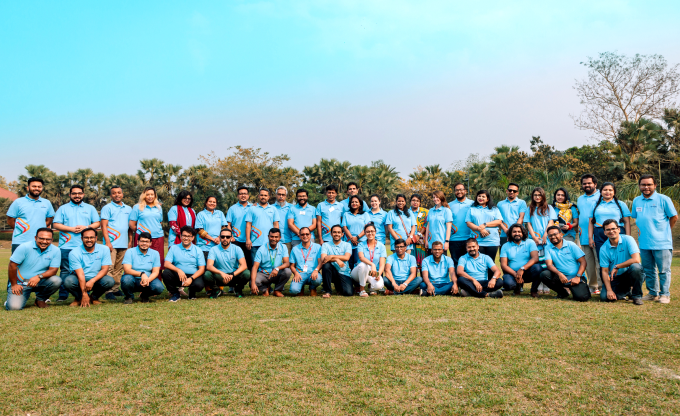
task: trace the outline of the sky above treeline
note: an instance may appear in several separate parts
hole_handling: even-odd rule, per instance
[[[84,167],[109,174],[137,172],[140,159],[154,157],[187,167],[211,151],[223,156],[234,145],[261,147],[272,154],[289,154],[290,165],[299,169],[331,157],[364,165],[380,158],[406,176],[419,165],[439,164],[446,168],[471,153],[490,154],[495,146],[508,143],[529,151],[529,138],[538,135],[559,149],[589,143],[589,133],[576,129],[569,116],[582,110],[572,86],[587,74],[580,62],[601,52],[662,54],[670,64],[680,63],[680,1],[512,1],[461,2],[448,0],[322,1],[148,1],[138,2],[92,1],[0,1],[0,139],[3,151],[0,175],[14,181],[27,164],[43,164],[60,174]]]

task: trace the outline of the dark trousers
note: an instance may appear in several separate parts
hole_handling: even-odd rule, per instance
[[[61,249],[61,254],[60,275],[62,282],[61,287],[60,285],[58,297],[60,299],[65,299],[69,297],[69,292],[66,288],[64,284],[65,279],[70,275],[69,256],[71,249]]]
[[[172,295],[179,293],[179,288],[181,287],[182,283],[177,272],[167,269],[162,271],[163,281],[168,292]],[[200,276],[195,279],[192,279],[192,283],[189,285],[189,297],[195,297],[196,293],[204,289],[204,283],[203,276]]]
[[[617,298],[616,300],[621,300],[628,296],[629,296],[633,299],[642,299],[642,286],[645,279],[645,273],[643,267],[637,263],[630,266],[626,272],[617,274],[610,283],[612,291],[616,294]],[[600,301],[610,301],[607,297],[607,290],[605,285],[604,283],[600,295]]]
[[[479,252],[488,256],[492,259],[495,264],[496,258],[496,257],[499,247],[497,246],[480,246],[479,248]],[[490,268],[488,271],[488,278],[490,281],[493,277],[493,273]]]
[[[252,270],[253,264],[253,260],[252,256],[251,251],[246,248],[246,243],[244,242],[234,242],[233,244],[241,248],[244,254],[245,259],[247,264],[248,270]]]
[[[221,286],[233,287],[236,293],[242,293],[243,289],[250,281],[251,275],[249,270],[245,270],[241,273],[233,276],[229,283],[225,284],[221,276],[213,273],[209,271],[205,272],[203,279],[207,290],[211,290]]]
[[[503,287],[503,279],[497,279],[493,287],[489,286],[489,280],[479,280],[478,282],[482,287],[482,291],[478,292],[473,283],[467,278],[462,277],[458,279],[458,285],[460,289],[464,289],[470,296],[482,298],[486,297],[490,293],[500,289]]]
[[[422,283],[423,285],[423,280],[421,276],[416,276],[406,287],[403,292],[394,292],[395,295],[412,294],[419,294]],[[385,287],[389,290],[394,291],[394,285],[385,277],[384,282]],[[400,285],[406,282],[404,281],[399,281],[395,280],[395,283]]]
[[[323,289],[327,293],[332,293],[332,289],[331,284],[335,284],[336,292],[344,296],[351,296],[354,294],[353,285],[353,279],[349,276],[340,273],[333,263],[327,263],[322,266]]]
[[[507,244],[508,238],[507,236],[500,236],[500,247],[502,247],[506,242]]]
[[[17,249],[20,244],[12,244],[11,250],[11,254],[13,254],[16,249]]]
[[[570,288],[574,300],[582,302],[587,301],[592,297],[588,286],[587,281],[583,276],[578,285],[571,285],[571,281],[566,285],[562,283],[557,275],[548,270],[544,270],[541,274],[541,281],[552,290],[556,292],[560,298],[564,298],[568,297],[568,293],[565,288]],[[575,276],[565,276],[569,279],[573,278]]]
[[[455,267],[457,267],[459,258],[466,254],[467,254],[466,247],[466,241],[449,241],[449,249],[450,255],[454,262]]]
[[[532,283],[531,288],[531,293],[538,293],[538,287],[540,286],[541,280],[540,276],[544,269],[537,263],[532,266],[528,269],[524,271],[523,276],[523,281],[526,283]],[[517,288],[521,288],[524,284],[518,285],[514,276],[505,273],[502,277],[503,281],[503,290],[514,290]]]
[[[593,237],[596,247],[597,256],[599,257],[600,250],[602,246],[608,239],[608,238],[604,233],[603,227],[594,227]],[[626,235],[625,228],[620,226],[620,235]]]
[[[255,283],[261,295],[265,292],[270,290],[271,285],[274,285],[274,291],[283,292],[286,284],[291,276],[291,272],[289,268],[284,269],[280,269],[276,276],[272,277],[268,274],[258,271],[255,279]]]
[[[355,266],[359,261],[358,254],[358,246],[353,246],[352,244],[352,253],[350,258],[348,262],[350,270],[353,270]]]

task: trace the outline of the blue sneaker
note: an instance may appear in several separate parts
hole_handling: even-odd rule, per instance
[[[178,293],[176,293],[171,296],[169,300],[171,302],[176,302],[180,300],[181,298],[180,294]]]

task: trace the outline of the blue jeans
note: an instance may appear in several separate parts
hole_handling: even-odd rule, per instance
[[[462,277],[458,279],[459,288],[464,289],[470,296],[484,298],[489,293],[499,290],[503,287],[503,279],[497,279],[493,287],[489,286],[490,280],[480,280],[476,281],[482,286],[482,292],[477,292],[473,282],[472,282],[466,278]]]
[[[94,284],[92,289],[89,293],[91,300],[97,300],[105,293],[114,286],[115,282],[112,276],[105,275]],[[76,301],[80,301],[82,298],[82,293],[77,275],[72,274],[63,279],[63,286],[74,296]]]
[[[315,289],[322,284],[323,280],[322,272],[319,272],[316,280],[311,280],[311,273],[300,273],[302,279],[298,282],[295,282],[293,277],[290,281],[289,293],[293,295],[299,294],[303,289],[305,285],[308,285],[310,289]]]
[[[141,278],[130,275],[123,275],[121,279],[121,290],[123,291],[125,299],[133,298],[133,294],[136,292],[141,292],[140,298],[147,299],[151,296],[158,295],[164,291],[164,286],[160,279],[156,278],[150,282],[148,286],[145,287],[141,286]]]
[[[656,250],[651,250],[641,249],[640,252],[642,267],[644,268],[646,279],[646,286],[651,296],[670,296],[671,274],[672,249]],[[658,270],[658,279],[657,276],[657,268]]]
[[[423,282],[422,277],[416,276],[407,286],[404,291],[400,292],[394,292],[398,295],[405,294],[409,294],[413,293],[417,289],[419,289],[422,282]],[[388,278],[384,278],[384,283],[385,287],[389,290],[394,291],[394,287]],[[399,285],[405,282],[405,281],[394,280]]]
[[[523,281],[526,283],[532,283],[531,288],[531,293],[538,293],[538,288],[541,282],[540,275],[543,270],[542,266],[538,262],[524,272],[523,277]],[[515,290],[518,286],[523,288],[523,284],[518,285],[515,279],[512,275],[508,274],[503,274],[502,278],[503,282],[503,290]]]
[[[633,264],[623,274],[617,274],[612,282],[610,282],[611,288],[616,295],[618,301],[631,294],[631,299],[638,299],[642,298],[642,285],[645,278],[645,273],[643,267],[639,264]],[[607,298],[607,290],[605,285],[604,283],[600,295],[600,301],[609,301]]]
[[[45,279],[41,279],[37,286],[33,288],[28,286],[23,286],[23,291],[21,295],[15,295],[11,292],[11,288],[9,284],[7,290],[8,294],[5,306],[5,310],[20,310],[24,308],[32,292],[36,294],[36,300],[46,301],[53,294],[57,291],[62,282],[61,278],[57,276],[53,276]]]
[[[435,290],[435,295],[450,295],[453,287],[453,282],[446,282],[448,283],[435,284],[431,284],[434,286]],[[425,282],[420,283],[420,287],[423,291],[427,291],[427,286]],[[427,293],[426,296],[430,296]]]
[[[62,284],[59,289],[59,298],[65,299],[68,298],[69,294],[68,290],[66,288],[63,283],[70,273],[69,256],[71,249],[61,249],[61,257],[60,272],[60,276],[62,280]]]

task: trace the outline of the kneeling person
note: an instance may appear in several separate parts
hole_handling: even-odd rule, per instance
[[[39,228],[36,234],[35,240],[23,243],[17,246],[10,258],[8,273],[7,300],[5,304],[6,310],[22,310],[33,291],[36,295],[35,305],[41,308],[47,307],[46,301],[58,290],[63,280],[56,275],[61,263],[61,251],[56,247],[52,245],[53,235],[52,230],[48,228]]]
[[[396,252],[387,258],[386,267],[386,276],[385,285],[387,289],[385,292],[386,295],[397,294],[410,294],[414,293],[416,289],[420,289],[420,285],[422,282],[422,278],[416,276],[417,265],[416,258],[406,252],[407,248],[406,241],[402,238],[395,240],[394,245]]]
[[[363,230],[366,237],[366,241],[360,242],[357,249],[359,260],[351,272],[351,276],[355,283],[359,283],[360,296],[364,297],[369,296],[365,290],[366,285],[370,285],[369,291],[374,294],[376,290],[381,290],[384,286],[384,281],[382,277],[385,267],[387,255],[385,245],[376,239],[376,227],[371,221],[364,226]]]
[[[513,295],[519,295],[524,283],[527,282],[532,283],[531,290],[531,297],[538,297],[538,288],[541,282],[540,277],[543,269],[539,263],[538,249],[533,239],[527,239],[528,235],[526,229],[520,224],[512,224],[507,231],[508,238],[508,242],[503,245],[501,249],[500,258],[501,268],[503,272],[503,289],[508,290],[513,290]]]
[[[459,277],[460,292],[462,296],[470,296],[482,298],[488,297],[495,298],[503,298],[502,290],[503,282],[500,278],[501,272],[489,256],[479,252],[479,246],[475,238],[469,238],[466,242],[466,249],[467,253],[459,258],[457,269],[457,274]],[[489,280],[489,271],[493,272],[493,277]]]
[[[298,235],[300,239],[301,243],[292,247],[290,258],[290,270],[292,271],[293,279],[289,288],[289,292],[293,295],[304,294],[304,286],[309,284],[311,297],[317,295],[316,288],[322,284],[322,276],[319,272],[320,267],[319,262],[321,251],[321,246],[312,242],[310,228],[304,226],[298,230]]]
[[[192,242],[197,232],[190,226],[185,226],[180,229],[181,244],[172,246],[165,258],[164,269],[162,273],[163,282],[171,296],[169,302],[177,302],[180,298],[179,286],[185,287],[189,286],[189,300],[196,299],[196,293],[201,291],[204,287],[203,275],[205,271],[205,257],[201,249]]]
[[[645,273],[641,263],[640,251],[633,237],[620,234],[620,228],[615,219],[608,219],[603,222],[602,228],[608,239],[601,247],[599,258],[602,276],[603,288],[600,294],[600,300],[612,302],[617,300],[621,300],[628,296],[632,298],[634,305],[642,305],[642,285],[645,280]]]
[[[431,246],[431,255],[427,257],[422,261],[421,270],[423,282],[421,284],[421,295],[427,296],[442,295],[449,295],[458,294],[459,290],[453,259],[447,256],[443,255],[443,243],[439,241],[434,241]]]
[[[584,274],[586,267],[585,253],[576,245],[572,242],[563,239],[562,230],[557,226],[552,226],[547,228],[547,234],[549,239],[552,244],[545,246],[545,261],[547,268],[541,274],[541,281],[552,290],[556,292],[559,298],[566,298],[570,295],[565,288],[570,288],[574,300],[583,302],[588,300],[592,297]]]
[[[268,242],[260,247],[255,255],[254,259],[253,268],[251,272],[251,292],[256,295],[261,292],[263,296],[269,296],[269,289],[272,284],[275,286],[273,295],[277,297],[283,297],[283,290],[291,274],[289,267],[289,255],[286,245],[280,244],[281,234],[279,228],[270,228],[268,235]]]
[[[164,286],[158,277],[160,276],[160,255],[158,251],[150,249],[152,242],[151,234],[147,232],[143,232],[138,235],[138,246],[127,250],[123,259],[123,264],[124,274],[121,280],[121,289],[124,294],[124,304],[133,304],[134,292],[141,292],[140,298],[143,303],[150,302],[149,297],[157,295],[163,292]]]
[[[97,244],[97,233],[92,227],[81,231],[82,245],[70,251],[69,256],[69,265],[70,273],[63,281],[65,289],[74,296],[75,300],[70,306],[88,307],[92,304],[100,304],[99,298],[115,285],[114,277],[107,275],[112,264],[109,248],[102,244]]]
[[[211,291],[210,297],[214,299],[220,296],[223,293],[219,286],[226,286],[234,288],[235,294],[239,297],[243,297],[243,289],[250,279],[250,272],[247,268],[247,262],[243,251],[239,246],[231,244],[232,232],[229,228],[221,230],[219,235],[220,245],[210,249],[206,267],[207,270],[203,278],[205,283],[206,289]]]
[[[350,243],[342,240],[344,233],[342,228],[338,223],[331,227],[330,233],[333,241],[323,243],[321,255],[320,264],[322,268],[323,286],[325,292],[322,298],[327,298],[331,297],[332,285],[334,283],[337,293],[344,296],[353,296],[353,286],[348,263],[352,253],[352,249]]]

